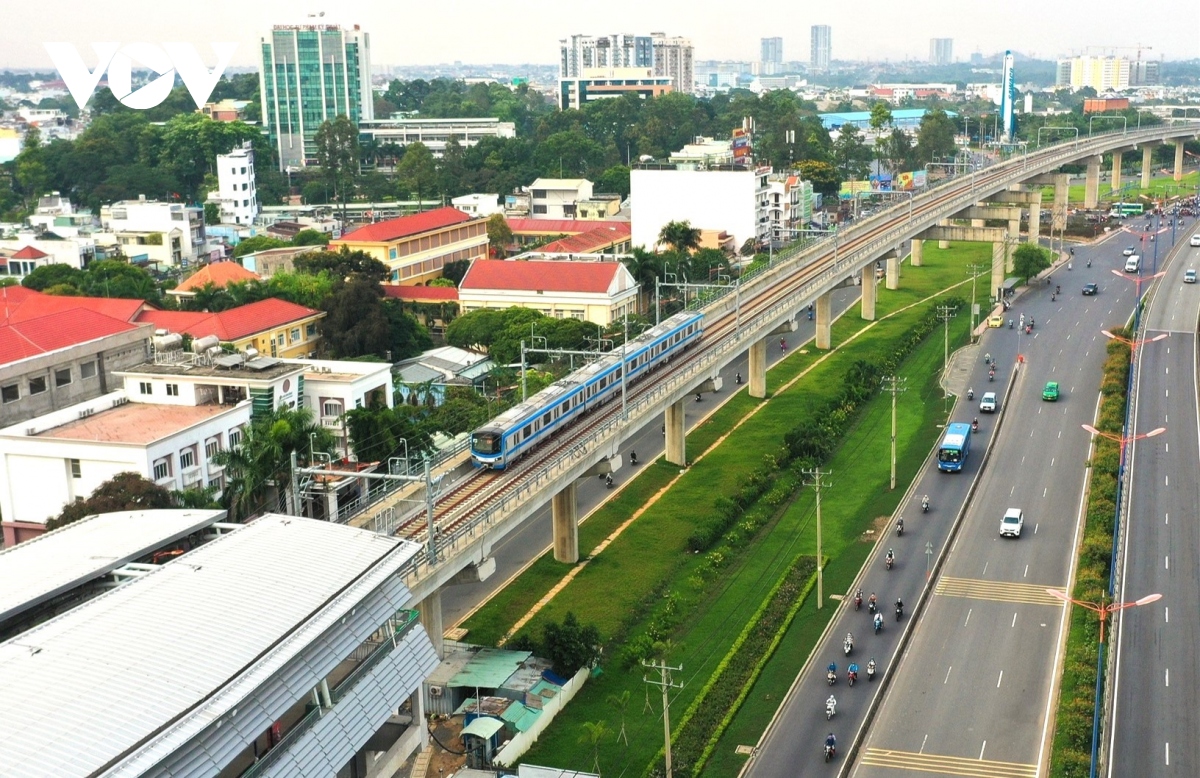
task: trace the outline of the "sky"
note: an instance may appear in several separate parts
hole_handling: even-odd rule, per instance
[[[525,0],[519,4],[487,0],[437,0],[433,2],[346,0],[321,4],[320,0],[109,0],[58,0],[52,12],[36,3],[6,0],[0,32],[0,67],[53,68],[43,42],[74,43],[90,67],[96,60],[88,45],[93,42],[192,42],[206,63],[216,63],[209,42],[237,43],[231,66],[256,66],[258,36],[275,24],[304,22],[308,13],[326,12],[322,21],[361,26],[371,34],[372,62],[379,66],[451,63],[558,63],[558,40],[574,33],[590,34],[663,32],[692,38],[696,60],[758,60],[760,38],[782,36],[785,60],[808,60],[810,25],[832,25],[833,59],[882,60],[927,59],[930,37],[953,37],[955,60],[965,60],[975,50],[988,54],[1009,49],[1044,59],[1087,53],[1087,47],[1144,46],[1143,58],[1188,59],[1200,57],[1200,3],[1195,0],[1159,0],[1147,6],[1125,0],[1013,0],[1001,3],[966,0],[851,0],[847,2],[777,2],[746,8],[727,0],[609,0],[598,5],[577,0]],[[1114,53],[1134,57],[1137,52],[1125,48]]]

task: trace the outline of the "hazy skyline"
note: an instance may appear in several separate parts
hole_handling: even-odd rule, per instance
[[[323,22],[362,26],[371,35],[372,63],[386,65],[461,63],[558,63],[558,40],[574,33],[590,34],[663,32],[692,38],[696,60],[757,60],[760,38],[782,36],[784,61],[808,61],[810,25],[831,24],[834,59],[875,60],[927,60],[930,37],[953,37],[955,61],[965,61],[974,50],[989,54],[1009,49],[1044,59],[1085,53],[1085,47],[1130,47],[1116,52],[1133,58],[1133,46],[1144,45],[1143,58],[1189,59],[1200,57],[1200,4],[1193,0],[1163,0],[1139,11],[1136,6],[1114,0],[1056,3],[1026,0],[986,6],[976,0],[911,0],[901,3],[873,0],[816,6],[782,5],[771,9],[772,22],[760,21],[762,14],[743,13],[733,24],[737,9],[726,3],[706,2],[610,0],[600,21],[590,5],[530,0],[521,5],[452,0],[408,6],[375,0],[343,0],[323,7],[320,2],[211,0],[198,4],[140,0],[104,3],[63,0],[50,10],[27,3],[11,3],[0,36],[0,67],[53,68],[43,42],[75,43],[89,67],[95,64],[90,42],[191,42],[210,66],[216,61],[209,42],[238,43],[231,66],[257,66],[259,36],[273,24],[304,22],[306,14],[325,11]]]

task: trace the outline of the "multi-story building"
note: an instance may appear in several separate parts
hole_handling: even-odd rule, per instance
[[[658,164],[635,165],[631,173],[631,200],[635,204],[632,221],[632,244],[651,250],[658,246],[660,230],[671,221],[687,221],[694,228],[728,233],[739,248],[749,240],[762,243],[770,236],[769,197],[771,168],[730,165],[690,166],[682,168]]]
[[[503,208],[500,203],[499,194],[473,193],[451,198],[452,207],[472,217],[481,217],[486,218],[494,214],[503,213]]]
[[[445,263],[483,258],[487,256],[488,242],[485,218],[473,219],[468,215],[449,206],[429,211],[370,224],[355,230],[330,243],[330,250],[337,251],[344,247],[351,251],[362,250],[384,263],[392,270],[392,281],[401,284],[420,284],[440,277]]]
[[[1158,61],[1137,59],[1130,64],[1130,86],[1142,86],[1157,85],[1161,83],[1160,64]]]
[[[813,189],[811,183],[801,180],[799,176],[793,173],[776,173],[769,176],[767,196],[768,200],[767,213],[770,230],[769,239],[776,246],[790,241],[794,236],[794,231],[802,227],[812,220],[813,204]]]
[[[230,122],[243,120],[246,109],[251,103],[245,100],[224,99],[219,101],[206,103],[200,110],[206,116],[216,121]]]
[[[278,153],[280,171],[314,165],[317,161],[315,135],[322,122],[345,114],[354,125],[374,119],[371,85],[370,35],[355,25],[350,30],[331,24],[275,25],[269,34],[261,38],[260,92],[262,105],[262,120]]]
[[[761,38],[760,47],[760,75],[773,75],[780,72],[783,60],[783,41],[782,37]]]
[[[255,351],[265,356],[284,358],[300,358],[314,356],[319,349],[320,341],[319,321],[325,317],[324,312],[275,298],[267,299],[215,313],[147,309],[138,314],[136,321],[153,323],[155,327],[172,333],[189,335],[194,339],[214,337],[221,343],[229,344],[237,351]]]
[[[605,326],[620,320],[627,314],[637,314],[639,284],[620,261],[600,261],[476,260],[471,266],[458,288],[462,313],[488,308],[502,309],[516,306],[530,308],[551,317],[581,319]]]
[[[652,98],[677,90],[674,79],[669,76],[657,74],[654,68],[589,68],[584,70],[580,76],[559,78],[559,106],[561,110],[578,109],[583,105],[594,100],[610,98],[632,93],[643,99]]]
[[[929,60],[932,65],[945,65],[953,63],[953,38],[930,38],[930,53]]]
[[[167,290],[167,294],[179,299],[195,297],[198,292],[210,286],[216,289],[223,289],[233,283],[245,283],[262,280],[260,276],[234,261],[223,261],[207,264],[189,276],[172,289]]]
[[[515,123],[501,121],[497,118],[412,118],[400,116],[394,116],[388,119],[378,119],[359,122],[360,138],[372,140],[381,145],[391,143],[402,147],[419,142],[428,147],[435,157],[441,157],[449,140],[453,137],[463,148],[474,146],[485,137],[516,138]]]
[[[239,148],[232,150],[229,154],[217,155],[218,190],[209,194],[209,200],[219,202],[221,209],[221,222],[241,225],[251,225],[259,212],[254,165],[254,153],[250,143],[246,142]]]
[[[130,261],[144,261],[168,267],[189,267],[197,261],[205,241],[205,233],[202,209],[177,203],[163,203],[140,196],[137,200],[124,200],[101,207],[101,224],[104,236],[97,235],[97,240],[114,242]]]
[[[652,32],[651,36],[653,48],[653,75],[672,79],[674,91],[693,94],[695,85],[693,46],[690,39],[676,36],[669,36],[661,32]]]
[[[598,68],[603,69],[626,68],[653,68],[654,49],[650,37],[623,33],[599,36],[573,35],[569,38],[560,40],[560,78],[575,78],[583,75],[585,70]]]
[[[1057,85],[1070,86],[1073,91],[1086,87],[1091,87],[1099,93],[1112,90],[1121,90],[1130,86],[1131,77],[1129,60],[1121,57],[1111,56],[1083,56],[1067,59],[1059,60],[1057,66]]]
[[[816,71],[827,71],[830,67],[832,56],[831,26],[827,25],[812,25],[811,33],[810,68]]]
[[[12,238],[0,239],[0,258],[7,267],[7,276],[23,277],[42,265],[64,264],[81,269],[97,258],[98,248],[90,226],[91,220],[90,214],[51,217],[35,214],[29,218],[36,224],[32,229],[21,229]],[[63,222],[62,228],[45,224]]]
[[[372,407],[393,407],[394,396],[390,363],[376,363],[333,360],[299,360],[287,359],[283,362],[303,368],[304,391],[302,399],[317,421],[332,433],[336,441],[338,457],[345,458],[353,455],[345,413],[357,408]]]
[[[561,179],[539,178],[530,185],[531,205],[531,218],[555,219],[574,218],[576,214],[576,204],[580,201],[588,200],[592,197],[593,183],[585,179]]]

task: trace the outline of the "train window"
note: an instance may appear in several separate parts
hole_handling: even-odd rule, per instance
[[[486,432],[477,432],[472,435],[472,448],[477,454],[488,455],[499,453],[499,446],[500,436],[494,433]]]
[[[532,425],[527,425],[522,432],[522,437],[523,439],[527,438],[531,435],[532,431]]]
[[[561,406],[560,413],[565,413],[569,410],[570,400],[566,400]]]
[[[551,413],[547,412],[543,417],[542,422],[543,425],[548,425],[551,420]]]

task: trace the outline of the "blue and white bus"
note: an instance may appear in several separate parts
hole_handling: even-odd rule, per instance
[[[971,425],[966,423],[951,423],[948,427],[938,450],[938,469],[945,472],[957,472],[962,469],[969,454],[971,434]]]

